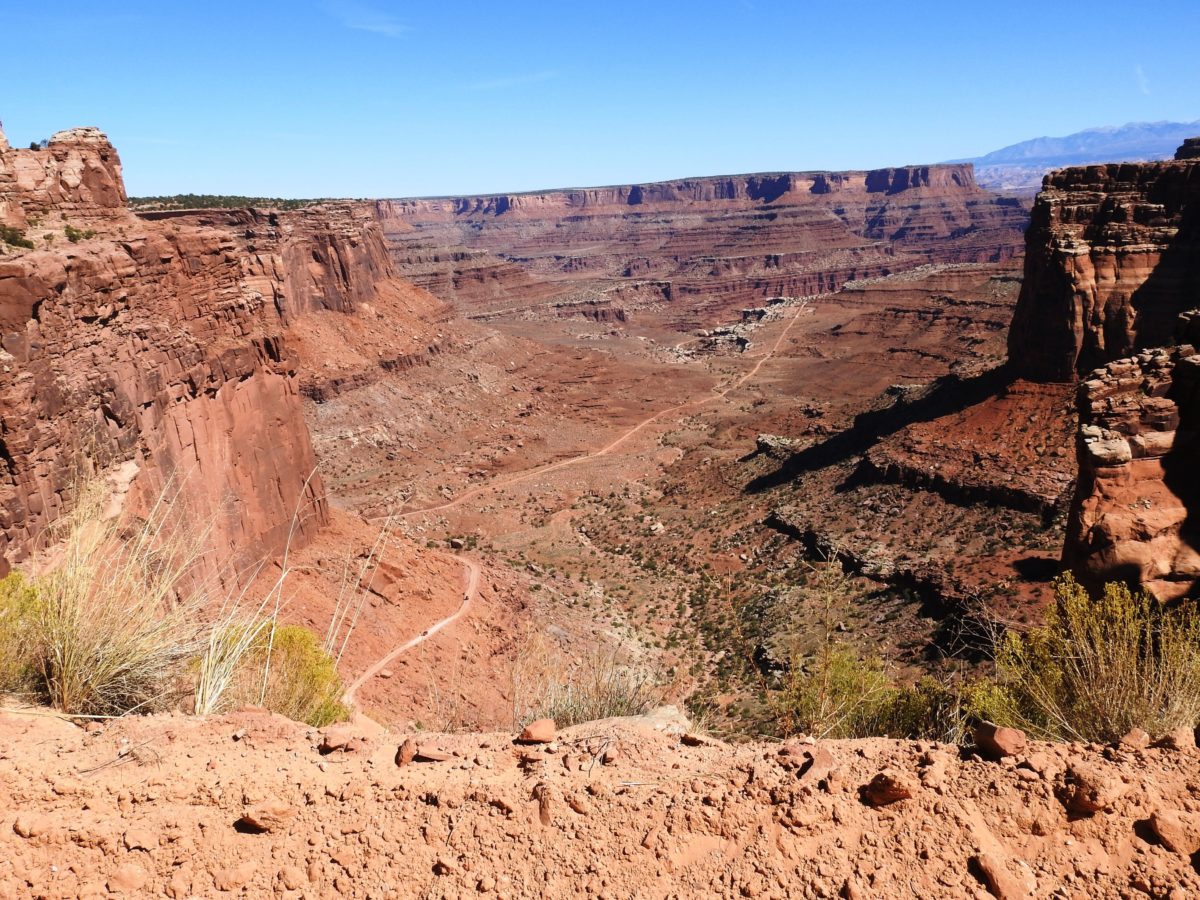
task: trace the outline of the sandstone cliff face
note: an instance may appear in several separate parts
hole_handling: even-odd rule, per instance
[[[0,549],[5,561],[19,560],[32,549],[67,502],[76,464],[83,455],[136,468],[135,494],[145,497],[168,483],[203,521],[212,520],[214,549],[222,556],[243,564],[277,553],[291,540],[303,544],[327,518],[326,504],[302,408],[299,366],[283,337],[287,324],[319,308],[347,312],[373,299],[377,282],[392,272],[371,208],[342,204],[292,213],[225,211],[139,219],[127,212],[117,153],[97,131],[77,130],[57,134],[46,151],[4,150],[0,157],[3,223],[25,228],[38,250],[7,249],[0,261]],[[84,217],[97,234],[73,244],[63,240],[62,222]]]
[[[245,267],[248,287],[270,297],[287,325],[312,312],[326,310],[349,313],[374,300],[380,283],[396,274],[372,205],[346,202],[325,204],[287,212],[260,211],[251,209],[153,212],[142,214],[141,219],[177,227],[218,228],[233,236],[238,249],[253,261]]]
[[[1200,161],[1171,161],[1158,163],[1101,165],[1067,169],[1049,174],[1035,204],[1026,238],[1025,280],[1009,336],[1010,360],[1018,376],[1041,381],[1070,381],[1094,368],[1144,348],[1171,344],[1178,314],[1194,306],[1200,289]]]

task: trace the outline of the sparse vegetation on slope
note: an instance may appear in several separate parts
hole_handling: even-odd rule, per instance
[[[253,646],[243,661],[238,681],[232,692],[230,707],[255,703],[294,720],[321,727],[346,718],[350,711],[340,702],[344,688],[332,658],[323,648],[319,636],[300,625],[279,625],[273,629],[265,622]]]
[[[0,243],[27,249],[31,249],[35,246],[33,241],[27,238],[24,231],[11,226],[4,225],[0,225]]]
[[[324,199],[295,199],[225,195],[189,194],[137,197],[129,197],[129,206],[136,211],[172,210],[185,209],[212,209],[216,208],[237,209],[252,207],[286,210],[294,210],[322,203]]]
[[[532,641],[519,657],[512,676],[513,717],[516,728],[536,719],[549,718],[562,727],[613,717],[643,715],[662,702],[664,693],[661,683],[650,670],[626,660],[615,650],[598,650],[583,660],[574,661],[559,650],[539,641]]]
[[[141,521],[123,529],[117,516],[105,516],[108,497],[105,482],[93,478],[79,486],[75,508],[56,526],[60,555],[50,572],[34,581],[35,607],[28,634],[35,688],[55,707],[69,713],[111,715],[166,707],[187,689],[182,679],[185,663],[199,651],[203,634],[202,615],[206,598],[203,586],[192,588],[202,541],[182,528],[170,497],[164,494]]]

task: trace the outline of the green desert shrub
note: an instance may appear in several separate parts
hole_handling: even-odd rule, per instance
[[[333,659],[323,647],[321,637],[301,625],[278,625],[273,628],[267,620],[254,627],[254,636],[247,652],[241,655],[234,683],[223,699],[228,708],[248,704],[260,705],[289,718],[319,727],[347,718],[350,711],[341,701],[344,688]]]
[[[84,230],[79,229],[67,223],[64,228],[64,233],[70,243],[76,243],[82,240],[91,238],[95,236],[95,231],[90,229]]]
[[[35,246],[33,241],[27,238],[24,231],[10,226],[0,225],[0,242],[14,246],[31,249]]]
[[[1101,595],[1094,598],[1068,574],[1055,583],[1055,597],[1042,625],[1023,633],[1008,632],[999,642],[996,653],[997,680],[990,697],[978,698],[978,711],[999,724],[1015,725],[1044,738],[1101,741],[1116,740],[1137,726],[1155,735],[1200,722],[1200,616],[1191,605],[1165,606],[1149,594],[1118,584],[1108,584]]]
[[[32,633],[37,601],[36,589],[18,572],[13,571],[0,581],[0,692],[24,693],[31,688],[34,671],[35,658],[33,652]]]
[[[901,684],[891,676],[884,661],[876,657],[861,658],[852,648],[830,642],[810,660],[794,658],[780,689],[771,693],[768,701],[778,729],[784,735],[803,733],[830,738],[857,738],[873,736],[887,736],[899,738],[925,738],[956,742],[961,739],[965,714],[962,691],[928,675],[913,684]]]

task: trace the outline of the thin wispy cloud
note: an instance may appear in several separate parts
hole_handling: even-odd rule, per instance
[[[410,29],[390,12],[353,0],[327,0],[323,7],[346,28],[363,31],[389,37],[398,37]]]
[[[1151,91],[1148,78],[1141,64],[1137,64],[1134,68],[1135,77],[1140,91],[1144,96],[1151,96]]]
[[[522,86],[546,81],[557,77],[559,72],[550,70],[500,77],[478,81],[467,85],[468,90],[482,91],[497,90]]]

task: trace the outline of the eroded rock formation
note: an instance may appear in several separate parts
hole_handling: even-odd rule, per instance
[[[127,218],[126,200],[119,159],[116,152],[104,134],[94,127],[83,127],[55,133],[42,150],[12,150],[0,133],[0,153],[4,154],[0,167],[0,223],[24,229],[32,222],[51,214],[83,220]]]
[[[36,248],[4,247],[0,260],[0,332],[3,348],[0,376],[0,552],[8,562],[27,555],[68,502],[76,465],[83,456],[134,467],[142,496],[168,483],[180,484],[181,500],[213,525],[213,546],[223,558],[245,563],[279,552],[289,540],[303,544],[326,519],[325,498],[301,404],[301,372],[284,336],[288,324],[316,310],[352,311],[374,299],[378,283],[393,274],[372,209],[346,204],[281,213],[240,210],[137,218],[127,211],[117,152],[95,128],[57,133],[45,150],[0,149],[0,223],[22,230]]]
[[[1143,585],[1164,600],[1193,595],[1200,580],[1200,527],[1194,517],[1200,508],[1200,487],[1194,467],[1200,434],[1200,359],[1191,343],[1167,349],[1157,349],[1108,364],[1080,385],[1079,487],[1069,526],[1065,560],[1092,587],[1117,579]]]
[[[1098,367],[1079,385],[1078,485],[1068,527],[1063,561],[1093,588],[1114,580],[1142,584],[1164,600],[1196,595],[1200,579],[1200,539],[1195,518],[1200,502],[1195,472],[1196,436],[1200,419],[1200,357],[1195,355],[1198,316],[1192,309],[1200,296],[1200,243],[1196,227],[1200,185],[1200,160],[1190,159],[1185,144],[1176,161],[1062,170],[1047,178],[1047,190],[1035,208],[1025,284],[1009,344],[1013,363],[1028,374],[1064,381],[1094,365]]]

